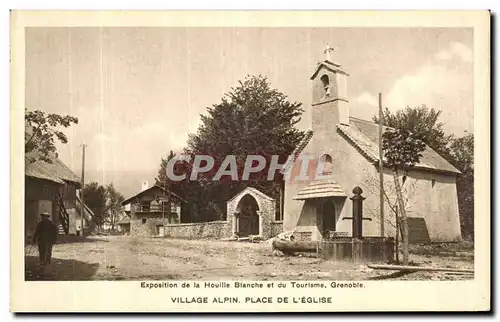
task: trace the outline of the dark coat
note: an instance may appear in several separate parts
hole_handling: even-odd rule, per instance
[[[33,237],[33,242],[41,244],[50,244],[52,245],[56,243],[58,232],[58,227],[50,220],[46,219],[39,222],[36,227],[35,233]]]

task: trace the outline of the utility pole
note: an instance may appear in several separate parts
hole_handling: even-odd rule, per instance
[[[168,215],[170,219],[171,211],[171,198],[170,189],[168,189],[167,193],[168,197],[167,203]],[[166,178],[165,181],[165,189],[167,189],[166,184]]]
[[[83,191],[85,183],[84,179],[85,169],[85,149],[86,145],[82,143],[82,162],[81,187],[81,194],[80,198],[81,202],[81,236],[84,236],[84,210],[85,212],[84,204],[84,200]]]
[[[380,201],[380,233],[383,238],[385,234],[384,229],[384,197],[383,174],[383,156],[382,141],[383,125],[382,127],[383,121],[382,98],[382,93],[379,93],[379,171],[380,181],[379,179],[380,187],[379,195]]]
[[[163,237],[165,237],[165,225],[166,227],[165,220],[165,195],[166,183],[166,179],[162,182],[163,186],[163,191],[162,204],[162,208],[163,226]]]

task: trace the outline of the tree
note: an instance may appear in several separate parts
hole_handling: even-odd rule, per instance
[[[95,215],[94,219],[96,226],[100,227],[103,223],[105,210],[106,210],[106,191],[104,187],[96,182],[90,182],[92,183],[86,184],[82,192],[85,203],[92,211]]]
[[[166,159],[162,157],[159,171],[157,176],[155,179],[156,183],[155,184],[164,188],[169,189],[178,195],[184,196],[183,186],[187,182],[183,181],[182,182],[169,180],[167,174],[166,169],[168,162],[176,156],[176,155],[171,149]],[[185,165],[179,162],[174,165],[174,174],[181,174],[186,172]]]
[[[279,193],[278,176],[274,182],[263,180],[264,172],[267,176],[267,167],[259,173],[252,174],[247,182],[240,181],[242,172],[238,172],[239,176],[238,180],[232,180],[227,176],[222,177],[220,181],[212,181],[211,178],[218,169],[227,155],[235,155],[237,162],[238,169],[243,168],[247,155],[262,155],[268,160],[274,155],[278,155],[281,165],[285,162],[287,157],[305,134],[294,127],[299,121],[303,110],[300,103],[289,101],[286,95],[273,88],[266,77],[260,75],[247,77],[223,96],[220,103],[208,108],[206,115],[201,115],[201,123],[196,134],[190,135],[184,153],[191,155],[208,155],[214,158],[215,164],[213,171],[198,177],[198,181],[186,181],[181,186],[189,203],[195,205],[193,212],[198,214],[198,220],[209,220],[218,219],[225,214],[225,203],[236,193],[250,185],[262,190],[263,192],[276,197]]]
[[[169,161],[177,155],[171,150],[170,151],[166,159],[165,158],[161,158],[160,169],[159,169],[157,178],[158,178],[160,182],[167,182],[168,180],[166,172],[166,168]]]
[[[404,198],[402,193],[401,184],[399,177],[402,172],[405,176],[413,166],[418,163],[422,156],[421,152],[425,151],[425,144],[420,135],[415,134],[403,128],[392,130],[386,130],[382,136],[382,146],[387,164],[392,170],[398,205],[398,210],[401,215],[401,219],[403,227],[403,259],[404,265],[408,265],[409,253],[408,226]]]
[[[112,182],[105,187],[106,193],[106,220],[111,226],[112,231],[114,231],[116,223],[120,220],[123,213],[123,208],[122,203],[125,199],[123,195],[118,191],[117,191],[114,186]]]
[[[443,123],[438,120],[442,111],[427,107],[423,105],[418,107],[407,107],[403,110],[399,110],[393,113],[386,108],[383,117],[383,125],[395,128],[402,128],[422,137],[425,143],[458,169],[463,173],[457,177],[457,191],[462,234],[464,236],[473,235],[474,209],[474,191],[473,184],[474,180],[473,157],[473,134],[467,134],[461,138],[457,138],[453,135],[446,134],[443,128]],[[378,117],[376,116],[372,119],[378,123]]]
[[[401,222],[399,217],[397,193],[394,182],[390,182],[384,181],[383,194],[384,199],[388,206],[390,211],[384,215],[384,223],[392,226],[395,230],[396,262],[399,262],[399,246]],[[417,190],[417,179],[403,176],[401,182],[401,194],[403,198],[404,209],[407,213],[416,205],[416,201],[412,198]],[[380,191],[380,178],[366,169],[363,172],[366,179],[366,186],[369,192],[374,195],[378,195]],[[379,213],[380,215],[379,203],[374,204],[367,204],[365,210],[376,221],[380,222]]]
[[[462,234],[465,238],[467,236],[474,237],[474,135],[470,133],[462,137],[453,140],[450,146],[451,163],[463,173],[457,177],[457,190]]]
[[[453,137],[453,135],[446,134],[443,128],[443,123],[438,120],[442,112],[442,111],[426,107],[426,105],[421,105],[423,106],[411,107],[407,106],[405,109],[399,110],[393,113],[387,108],[385,108],[383,118],[383,125],[394,128],[405,129],[418,136],[430,147],[446,159],[449,157],[449,144]],[[373,120],[378,124],[378,117],[374,115]]]
[[[60,127],[68,128],[72,124],[78,124],[78,118],[69,115],[63,116],[56,114],[47,114],[39,110],[31,111],[25,110],[25,159],[27,164],[40,160],[42,160],[51,163],[51,154],[56,152],[54,136],[65,145],[68,141],[66,136],[60,129]]]

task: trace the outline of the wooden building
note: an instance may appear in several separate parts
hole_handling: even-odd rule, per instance
[[[39,160],[32,162],[27,162],[25,169],[25,237],[30,238],[34,232],[36,225],[40,218],[40,214],[45,211],[50,212],[52,221],[58,225],[61,234],[76,234],[78,228],[81,224],[80,210],[81,204],[77,196],[77,189],[81,189],[81,181],[56,155],[50,158],[50,162]],[[84,230],[88,231],[91,227],[93,213],[86,207],[84,222]]]
[[[135,195],[130,197],[122,202],[122,206],[130,205],[130,214],[129,229],[130,235],[141,236],[149,236],[164,235],[164,226],[170,224],[177,224],[182,222],[182,215],[186,201],[176,194],[156,185],[149,188],[143,184],[143,190]]]

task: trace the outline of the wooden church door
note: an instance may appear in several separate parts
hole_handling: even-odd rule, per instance
[[[320,208],[321,224],[320,230],[323,236],[327,238],[330,237],[330,232],[336,232],[336,211],[334,203],[332,199],[328,199],[323,202]]]

